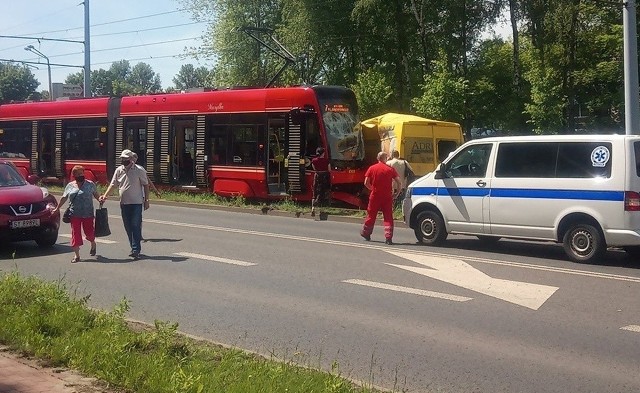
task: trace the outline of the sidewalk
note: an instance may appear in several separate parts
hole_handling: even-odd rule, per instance
[[[93,378],[85,377],[76,372],[63,368],[57,368],[43,367],[35,360],[21,357],[9,351],[6,347],[0,346],[0,393],[112,393],[117,391],[107,389],[103,383]]]

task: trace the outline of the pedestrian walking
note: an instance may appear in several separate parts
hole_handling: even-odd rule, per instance
[[[98,192],[95,183],[85,178],[84,173],[84,167],[77,165],[73,167],[71,172],[74,179],[66,185],[58,205],[52,213],[58,212],[68,199],[71,202],[69,207],[71,214],[71,246],[74,252],[74,256],[71,262],[75,263],[80,261],[79,249],[83,244],[82,233],[83,230],[86,238],[91,244],[90,255],[95,256],[96,252],[93,199],[99,200],[100,196]]]
[[[392,190],[399,190],[401,186],[399,175],[394,168],[387,165],[386,162],[388,157],[386,152],[379,152],[377,155],[378,162],[370,167],[366,170],[364,183],[365,187],[371,191],[370,193],[366,217],[361,231],[361,235],[365,240],[370,241],[378,212],[382,209],[383,217],[385,243],[391,245],[393,236],[394,225],[393,216],[393,201],[398,194]]]
[[[392,158],[385,163],[394,168],[400,177],[401,185],[399,190],[394,189],[393,191],[397,193],[396,203],[401,202],[402,199],[404,199],[404,195],[410,180],[410,174],[414,173],[412,168],[408,162],[404,159],[400,158],[399,151],[393,150],[392,154]]]
[[[120,156],[121,160],[121,164],[115,171],[112,179],[106,191],[99,199],[102,204],[105,201],[113,187],[118,187],[120,198],[120,205],[123,224],[129,240],[131,248],[130,256],[135,260],[140,259],[141,243],[142,211],[149,209],[149,186],[147,172],[142,166],[135,164],[134,153],[128,149],[124,149]]]
[[[155,195],[159,198],[161,197],[161,193],[160,192],[156,187],[154,183],[152,182],[147,173],[147,182],[148,180],[150,190],[154,192]],[[137,153],[133,152],[133,162],[136,163],[137,163],[138,157]]]
[[[325,156],[325,149],[319,146],[316,150],[316,156],[311,160],[312,168],[315,172],[313,182],[313,194],[311,215],[315,217],[315,209],[329,205],[330,199],[330,162]]]
[[[147,172],[147,182],[148,180],[150,190],[152,190],[157,197],[160,199],[161,195],[159,191],[149,177]],[[138,156],[134,151],[132,159],[134,163],[137,163],[138,157]],[[140,238],[142,242],[147,242],[147,241],[142,234],[142,228],[141,230],[141,236]]]

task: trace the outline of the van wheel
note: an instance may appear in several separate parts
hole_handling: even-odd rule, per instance
[[[578,224],[570,227],[565,234],[563,240],[563,245],[565,252],[570,259],[576,262],[583,263],[590,263],[602,255],[606,249],[603,238],[598,229],[591,225],[587,224]]]
[[[442,243],[446,240],[448,234],[447,234],[444,222],[440,215],[432,211],[427,211],[420,213],[417,217],[417,227],[414,229],[415,235],[418,241],[429,245],[438,245]]]
[[[484,244],[490,245],[495,244],[501,239],[501,237],[495,236],[478,235],[477,238]]]

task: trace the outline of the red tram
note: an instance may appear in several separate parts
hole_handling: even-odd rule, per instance
[[[138,163],[146,167],[150,177],[157,184],[179,189],[210,191],[222,196],[242,196],[247,198],[268,200],[290,198],[301,201],[311,201],[312,185],[310,158],[320,146],[324,147],[331,164],[332,198],[350,204],[362,207],[364,145],[359,123],[356,99],[351,89],[335,86],[303,86],[282,88],[236,89],[112,98],[94,98],[0,105],[0,157],[11,161],[25,174],[36,174],[45,182],[62,183],[70,178],[71,167],[83,164],[87,178],[106,184],[119,162],[119,154],[124,148],[138,152]]]

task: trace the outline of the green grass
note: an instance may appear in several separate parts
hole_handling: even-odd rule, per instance
[[[0,275],[0,342],[26,354],[47,360],[52,366],[67,366],[96,377],[120,388],[135,392],[199,393],[204,392],[242,393],[263,392],[288,392],[367,393],[376,391],[366,384],[357,385],[341,376],[338,365],[334,363],[332,372],[324,372],[301,366],[292,360],[279,361],[187,338],[177,332],[178,324],[158,321],[150,328],[132,328],[124,318],[129,307],[126,298],[110,312],[96,311],[87,307],[88,297],[77,299],[62,280],[51,283],[32,277],[23,277],[17,272]]]
[[[262,201],[248,200],[241,196],[231,198],[221,197],[211,193],[194,193],[174,191],[162,191],[160,199],[151,193],[151,200],[162,200],[183,203],[188,203],[205,204],[229,207],[240,207],[258,210],[268,204]],[[268,205],[275,210],[294,213],[302,213],[306,214],[310,213],[311,208],[309,203],[300,203],[296,202],[291,199],[283,199],[285,200],[269,202]],[[367,210],[336,207],[328,207],[321,210],[331,215],[364,218]],[[401,220],[403,215],[400,207],[395,207],[393,213],[395,220]],[[54,193],[61,194],[64,187],[56,186],[48,186],[49,190]],[[106,190],[105,186],[98,185],[98,192],[102,194]],[[112,190],[111,196],[118,192]]]

